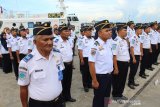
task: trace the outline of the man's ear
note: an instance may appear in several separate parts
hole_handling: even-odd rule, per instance
[[[33,40],[33,43],[36,44],[36,40]]]

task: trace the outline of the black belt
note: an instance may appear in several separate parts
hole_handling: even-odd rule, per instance
[[[117,60],[117,62],[125,63],[129,63],[129,61],[121,61]]]
[[[64,64],[68,65],[72,64],[72,60],[71,62],[64,62]]]
[[[35,102],[48,103],[56,103],[58,100],[59,102],[59,100],[61,96],[60,94],[58,97],[53,100],[49,101],[41,101],[30,98],[28,99],[31,101]]]
[[[98,75],[105,76],[106,75],[110,75],[112,72],[104,74],[95,74]]]

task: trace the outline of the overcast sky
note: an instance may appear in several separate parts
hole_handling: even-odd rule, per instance
[[[76,13],[77,16],[83,21],[88,21],[104,19],[105,18],[109,20],[110,21],[116,22],[119,21],[124,21],[133,20],[136,22],[145,22],[156,21],[154,20],[160,21],[160,0],[65,0],[65,3],[67,7],[68,5],[67,13]],[[30,11],[30,13],[42,13],[57,12],[58,10],[58,0],[0,0],[0,5],[1,5],[7,10],[13,10]]]

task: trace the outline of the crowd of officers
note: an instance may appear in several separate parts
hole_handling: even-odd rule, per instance
[[[71,94],[72,74],[74,68],[73,65],[73,61],[75,53],[75,47],[78,46],[78,51],[80,66],[80,71],[82,75],[82,81],[83,87],[85,92],[89,92],[90,87],[94,89],[93,107],[107,107],[110,99],[111,89],[112,87],[112,95],[113,99],[117,101],[128,100],[128,98],[123,95],[123,93],[130,66],[130,70],[128,80],[128,87],[134,89],[139,85],[135,80],[135,76],[138,70],[139,64],[140,62],[140,67],[139,76],[145,80],[149,75],[144,71],[147,69],[153,72],[154,68],[151,66],[160,64],[157,62],[160,51],[160,27],[156,21],[151,23],[139,23],[135,25],[133,21],[129,21],[128,23],[116,23],[115,25],[106,20],[95,23],[94,27],[88,26],[82,26],[80,30],[80,35],[76,35],[74,26],[69,26],[65,24],[52,28],[49,22],[41,23],[36,23],[33,30],[33,35],[29,35],[29,30],[24,28],[23,26],[20,26],[19,29],[13,28],[10,29],[6,27],[1,34],[0,49],[0,56],[2,59],[2,67],[4,73],[8,73],[12,72],[12,64],[14,70],[15,76],[20,86],[20,93],[22,105],[24,107],[65,107],[65,102],[75,102],[77,99],[72,98]],[[27,102],[29,97],[29,103]]]

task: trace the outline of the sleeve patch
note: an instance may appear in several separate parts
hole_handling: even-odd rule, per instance
[[[135,40],[133,38],[132,40],[132,44],[135,44]]]
[[[115,50],[117,46],[117,44],[112,44],[112,50]]]
[[[94,56],[95,56],[96,52],[96,49],[92,48],[91,51],[91,55]]]
[[[19,79],[22,80],[26,79],[27,72],[21,71],[19,71]]]

